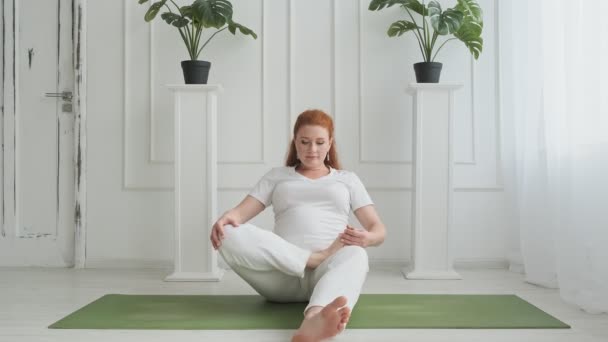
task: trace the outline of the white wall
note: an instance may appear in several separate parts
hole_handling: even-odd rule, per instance
[[[390,23],[403,17],[398,8],[370,13],[367,0],[234,0],[235,19],[258,33],[258,40],[226,33],[218,36],[200,57],[213,62],[209,82],[222,84],[225,89],[219,99],[219,201],[220,213],[236,204],[265,171],[282,163],[290,137],[290,130],[297,114],[308,108],[321,108],[331,113],[336,122],[338,148],[344,167],[358,173],[366,185],[388,229],[388,238],[383,246],[369,250],[374,260],[405,262],[410,258],[412,98],[404,92],[407,84],[414,80],[412,64],[421,60],[413,35],[397,39],[388,38],[385,33]],[[187,55],[178,33],[158,19],[151,27],[142,20],[146,8],[133,1],[111,0],[90,0],[88,4],[88,171],[87,266],[168,266],[172,257],[172,103],[164,84],[183,83],[178,62]],[[501,263],[516,244],[505,205],[500,169],[501,147],[498,89],[496,0],[481,0],[484,11],[484,52],[475,63],[461,42],[449,42],[436,59],[444,63],[441,81],[463,82],[464,86],[456,95],[455,191],[454,256],[459,261]],[[253,222],[271,229],[273,216],[268,210]]]

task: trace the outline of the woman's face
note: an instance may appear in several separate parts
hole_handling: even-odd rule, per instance
[[[318,168],[322,167],[332,144],[332,139],[330,139],[328,130],[322,126],[314,125],[303,125],[298,131],[295,138],[295,145],[298,158],[303,166],[310,169]]]

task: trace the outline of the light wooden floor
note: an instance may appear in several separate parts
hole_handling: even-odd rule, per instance
[[[66,315],[105,294],[112,293],[137,294],[254,294],[252,290],[232,272],[227,272],[221,283],[168,283],[161,280],[168,272],[160,270],[90,269],[79,270],[67,269],[0,268],[0,342],[39,341],[144,341],[148,342],[159,341],[185,342],[190,341],[288,341],[292,331],[283,330],[253,331],[177,331],[91,330],[52,330],[45,327]],[[364,293],[431,293],[516,294],[570,325],[573,329],[545,330],[541,329],[521,330],[440,330],[413,329],[401,330],[347,330],[334,341],[451,341],[486,341],[501,342],[545,341],[558,342],[608,341],[608,315],[589,315],[561,301],[556,290],[543,289],[523,282],[522,275],[504,270],[459,270],[465,279],[454,281],[408,281],[403,278],[397,266],[374,266],[364,287]]]

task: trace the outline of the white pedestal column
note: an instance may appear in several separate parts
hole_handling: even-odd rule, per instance
[[[414,96],[414,153],[415,167],[414,171],[413,228],[413,267],[402,270],[407,279],[461,279],[460,275],[454,271],[450,254],[450,228],[452,221],[452,180],[453,92],[462,86],[458,84],[446,84],[412,83],[407,90]]]
[[[165,278],[166,281],[219,281],[224,273],[217,265],[217,253],[213,248],[209,239],[211,228],[217,215],[217,96],[222,87],[218,85],[168,85],[169,89],[174,93],[175,151],[175,178],[174,182],[175,214],[175,247],[174,272]]]

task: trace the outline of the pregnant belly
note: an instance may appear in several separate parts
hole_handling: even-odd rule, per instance
[[[316,209],[304,209],[300,208],[296,211],[287,211],[276,217],[275,226],[275,233],[289,242],[307,250],[318,251],[328,247],[346,227],[348,221],[348,217],[334,213]]]

